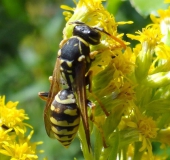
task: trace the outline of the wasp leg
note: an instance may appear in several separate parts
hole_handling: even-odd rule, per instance
[[[93,29],[95,29],[99,31],[104,33],[109,36],[116,41],[125,49],[126,49],[126,45],[125,45],[124,41],[115,36],[110,34],[103,29],[104,28],[97,27],[93,27]]]
[[[38,95],[42,100],[47,101],[47,100],[49,96],[49,92],[39,92]]]
[[[95,104],[88,100],[87,99],[87,104],[91,109],[90,119],[95,125],[99,131],[102,137],[103,144],[104,148],[107,148],[108,147],[106,143],[104,133],[102,129],[99,125],[95,120],[94,114],[95,110]]]
[[[91,96],[95,97],[94,98],[98,103],[103,111],[107,117],[111,114],[105,109],[105,108],[103,104],[97,96],[91,92],[88,92],[92,95]]]
[[[86,85],[88,85],[88,90],[91,94],[92,90],[92,72],[93,74],[92,70],[90,70],[86,73],[85,77]]]
[[[3,124],[2,123],[1,127],[6,130],[11,129],[9,127]],[[13,129],[9,132],[14,132],[14,129]]]
[[[93,74],[92,70],[89,70],[86,74],[85,76],[86,80],[86,85],[88,85],[88,90],[89,92],[95,99],[99,104],[101,108],[107,117],[109,116],[109,113],[105,108],[103,104],[98,98],[95,94],[92,93],[92,72]]]
[[[91,51],[89,55],[91,60],[93,60],[95,57],[99,52],[100,51],[92,51],[92,53]]]

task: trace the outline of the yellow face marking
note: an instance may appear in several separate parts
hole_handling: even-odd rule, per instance
[[[70,116],[74,116],[79,115],[77,113],[77,109],[72,110],[68,109],[67,109],[63,111],[65,112],[63,113],[70,115]]]
[[[74,126],[79,124],[80,122],[80,118],[78,117],[73,123],[69,123],[65,120],[66,121],[57,121],[54,117],[50,117],[50,119],[51,123],[55,125],[61,126],[65,127],[63,126],[69,126],[67,127],[72,126]]]

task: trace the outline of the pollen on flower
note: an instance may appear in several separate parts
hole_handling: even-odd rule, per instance
[[[1,146],[4,141],[9,142],[7,141],[12,141],[10,140],[14,138],[10,136],[8,134],[10,131],[11,133],[11,129],[5,130],[1,127],[0,128],[0,149],[1,147]]]
[[[137,40],[141,42],[142,45],[143,43],[143,48],[144,46],[146,51],[148,48],[152,49],[154,47],[158,44],[160,43],[162,36],[160,29],[157,25],[148,25],[147,27],[142,29],[142,33],[141,31],[134,32],[138,35],[134,35],[128,34],[127,35],[129,38]]]
[[[163,35],[168,34],[168,32],[170,29],[170,14],[169,17],[167,17],[163,19],[162,20],[160,26],[161,24],[160,28],[161,26],[161,31]]]
[[[152,117],[141,117],[143,118],[139,120],[138,123],[138,129],[139,131],[142,135],[143,136],[146,138],[155,138],[157,136],[157,132],[158,128],[156,128],[156,124],[154,120],[153,121]]]
[[[5,102],[5,96],[2,97],[0,97],[0,154],[11,157],[11,159],[16,160],[21,159],[25,160],[26,159],[38,159],[36,147],[38,147],[36,146],[43,143],[41,142],[33,142],[35,143],[30,142],[31,138],[33,134],[33,129],[28,136],[25,136],[26,131],[27,127],[31,127],[30,125],[23,123],[23,120],[28,119],[28,116],[26,115],[24,110],[19,109],[21,110],[16,109],[18,102],[13,102],[9,101],[6,105]],[[39,153],[42,152],[40,149]]]
[[[154,15],[151,15],[151,18],[154,23],[159,24],[160,24],[161,33],[164,35],[167,35],[170,29],[170,7],[166,10],[158,10],[159,17],[155,17]]]
[[[31,146],[26,142],[22,143],[19,143],[19,144],[15,142],[11,143],[6,143],[5,141],[4,145],[1,146],[6,149],[2,150],[4,149],[1,149],[0,152],[3,153],[8,156],[12,157],[12,158],[17,160],[18,159],[36,159],[39,157],[36,154],[35,148]]]
[[[19,102],[13,102],[9,101],[5,106],[4,98],[2,98],[4,97],[0,98],[2,103],[1,102],[0,109],[0,126],[4,125],[10,128],[13,128],[16,132],[17,133],[22,133],[22,134],[26,131],[25,127],[25,123],[24,125],[23,120],[29,119],[27,115],[26,115],[24,110],[22,109],[18,109],[16,108],[18,103]]]

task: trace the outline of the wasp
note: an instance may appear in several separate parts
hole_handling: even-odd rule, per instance
[[[88,118],[87,111],[87,107],[86,86],[89,85],[89,91],[91,87],[89,69],[93,60],[93,52],[90,51],[90,45],[96,45],[100,44],[101,35],[100,32],[103,32],[111,36],[101,28],[97,27],[91,27],[79,21],[69,23],[71,24],[75,24],[71,37],[65,41],[65,39],[61,44],[61,48],[58,52],[58,54],[51,81],[50,92],[40,92],[39,95],[42,99],[46,100],[46,106],[44,112],[44,119],[46,131],[49,137],[58,139],[66,148],[68,147],[75,136],[80,122],[80,117],[81,117],[86,137],[87,144],[90,151],[90,136]]]

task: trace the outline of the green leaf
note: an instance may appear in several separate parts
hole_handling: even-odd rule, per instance
[[[108,0],[107,3],[107,7],[106,7],[109,12],[113,14],[116,14],[117,10],[118,10],[120,5],[122,2],[123,1],[117,0]]]
[[[165,9],[169,6],[168,5],[163,3],[165,1],[161,0],[157,0],[151,1],[153,0],[148,1],[150,0],[130,0],[130,1],[132,5],[136,10],[139,14],[145,17],[149,15],[150,13],[155,14],[157,14],[157,10],[160,9]]]
[[[94,150],[94,154],[95,160],[99,160],[100,154],[101,156],[102,147],[103,143],[102,145],[102,139],[101,134],[97,128],[95,130],[95,141]]]

